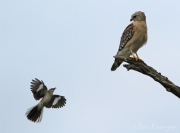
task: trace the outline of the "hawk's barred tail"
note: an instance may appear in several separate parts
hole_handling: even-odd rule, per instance
[[[122,63],[124,61],[120,60],[117,61],[115,60],[111,68],[111,71],[115,71]]]

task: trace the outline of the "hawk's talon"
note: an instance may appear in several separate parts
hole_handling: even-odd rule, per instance
[[[132,50],[130,50],[132,56],[137,62],[138,60],[138,58],[137,58]]]
[[[136,52],[136,55],[138,59],[138,61],[145,62],[143,60],[139,58],[138,54]]]
[[[143,60],[139,58],[138,54],[133,52],[134,51],[130,50],[132,57],[137,61],[145,62]]]

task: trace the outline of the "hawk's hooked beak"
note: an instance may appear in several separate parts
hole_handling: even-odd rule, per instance
[[[53,88],[55,91],[56,88],[57,87]]]
[[[134,20],[132,19],[131,17],[130,21]]]

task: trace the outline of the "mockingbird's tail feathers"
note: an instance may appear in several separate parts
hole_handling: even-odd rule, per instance
[[[29,109],[28,110],[26,113],[27,118],[32,121],[35,122],[41,122],[43,114],[43,107],[41,108],[37,107],[39,106],[38,105],[34,106]]]
[[[111,68],[111,71],[115,71],[122,63],[124,61],[120,60],[116,60],[116,58]]]

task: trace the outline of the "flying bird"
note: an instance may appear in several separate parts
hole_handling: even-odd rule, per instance
[[[142,47],[147,41],[147,32],[146,17],[144,13],[145,12],[138,11],[131,15],[131,17],[130,21],[134,21],[126,27],[121,37],[119,48],[117,54],[117,55],[121,56],[125,56],[123,57],[127,58],[131,55],[137,61],[142,60],[138,57],[137,53],[138,49]],[[111,71],[115,71],[121,64],[124,61],[117,59],[116,58],[111,68]]]
[[[31,85],[31,90],[36,101],[37,100],[41,99],[41,101],[36,105],[28,109],[28,111],[26,113],[27,119],[31,120],[33,122],[41,122],[42,118],[43,112],[44,107],[49,108],[60,108],[66,105],[66,100],[64,96],[57,95],[53,95],[53,93],[56,88],[52,88],[48,90],[46,86],[42,80],[40,81],[39,79],[35,78],[35,80],[32,80]]]

